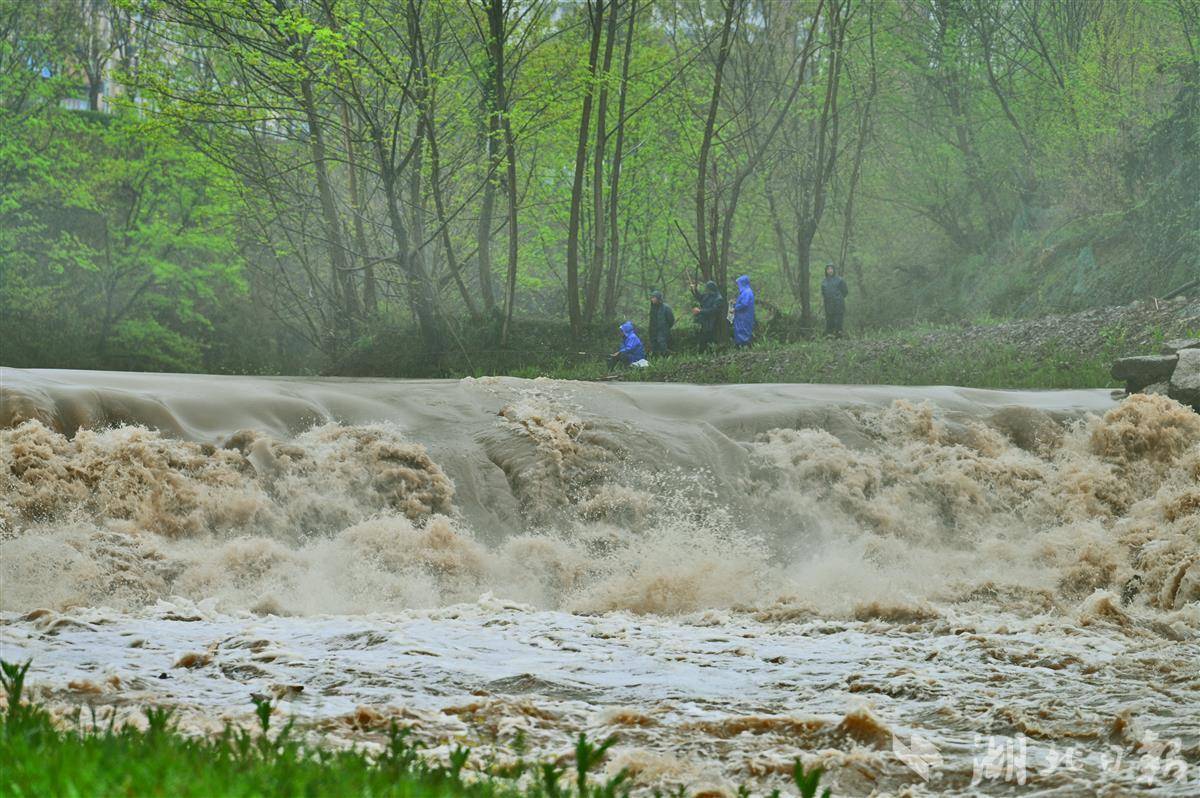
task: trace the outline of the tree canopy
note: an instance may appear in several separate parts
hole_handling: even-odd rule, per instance
[[[1200,271],[1200,0],[48,0],[0,0],[0,324],[10,364],[261,371],[324,368],[400,327],[431,364],[469,339],[503,349],[521,324],[555,320],[573,338],[642,310],[651,289],[690,307],[690,284],[715,279],[727,295],[738,274],[749,273],[765,306],[798,335],[817,325],[813,297],[824,263],[834,263],[856,287],[852,321],[860,326],[1077,308],[1169,290]]]

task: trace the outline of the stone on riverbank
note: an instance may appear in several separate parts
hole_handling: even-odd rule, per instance
[[[1126,382],[1128,392],[1133,393],[1140,392],[1149,385],[1169,380],[1175,370],[1179,355],[1147,356],[1138,356],[1122,358],[1114,363],[1111,373],[1114,378]]]
[[[1169,388],[1169,396],[1179,402],[1200,408],[1200,348],[1189,348],[1180,350],[1178,357],[1178,363],[1170,379]]]

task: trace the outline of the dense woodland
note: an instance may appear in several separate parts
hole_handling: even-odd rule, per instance
[[[819,278],[825,262],[837,263],[851,286],[850,328],[1065,310],[1162,294],[1200,274],[1200,0],[38,0],[0,0],[0,358],[6,365],[268,372],[432,373],[459,355],[476,367],[494,354],[544,346],[583,350],[625,316],[643,319],[648,291],[660,288],[685,318],[691,282],[714,279],[728,294],[736,275],[750,273],[759,297],[762,331],[800,337],[820,324]]]

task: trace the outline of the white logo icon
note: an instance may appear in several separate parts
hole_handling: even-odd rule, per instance
[[[928,782],[932,769],[939,767],[943,764],[943,759],[936,746],[931,742],[918,734],[914,733],[911,737],[910,744],[906,746],[898,736],[893,735],[893,752],[899,760],[907,766],[923,780]]]

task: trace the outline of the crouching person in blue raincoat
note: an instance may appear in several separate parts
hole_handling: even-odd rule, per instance
[[[749,346],[752,340],[755,323],[755,295],[750,285],[750,278],[746,275],[741,275],[736,281],[739,292],[733,308],[733,317],[732,321],[734,345],[740,348]]]
[[[627,320],[619,326],[623,339],[621,348],[609,356],[608,365],[610,371],[619,364],[623,364],[634,367],[645,367],[649,365],[646,359],[646,352],[642,342],[636,333],[632,322]]]

